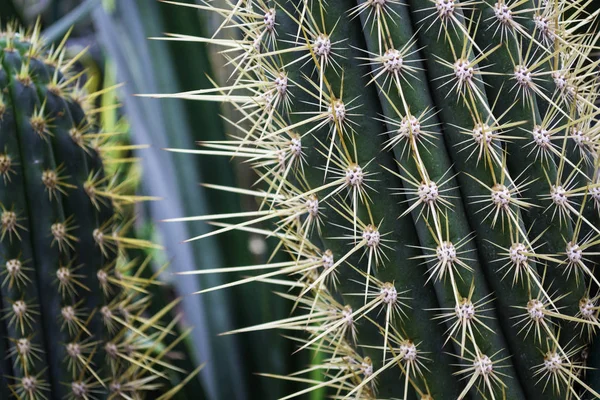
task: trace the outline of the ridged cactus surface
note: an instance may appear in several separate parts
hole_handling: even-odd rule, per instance
[[[99,131],[97,101],[102,92],[88,94],[82,72],[76,68],[77,59],[84,53],[68,59],[64,40],[58,47],[46,48],[39,34],[39,26],[27,33],[10,26],[0,35],[0,210],[1,216],[0,245],[0,374],[0,398],[29,400],[52,399],[139,399],[151,392],[150,398],[157,398],[171,367],[165,356],[171,348],[160,344],[171,332],[173,325],[163,326],[158,321],[175,303],[154,316],[147,312],[150,302],[148,287],[158,283],[155,275],[143,270],[151,267],[143,260],[127,260],[125,249],[151,247],[150,243],[125,236],[132,221],[124,221],[119,214],[120,209],[141,199],[121,191],[126,182],[119,182],[119,174],[105,176],[104,163],[108,152],[129,149],[115,144],[116,132]],[[132,160],[112,158],[113,167]]]
[[[251,281],[269,282],[294,310],[289,318],[237,330],[279,329],[298,343],[298,350],[321,352],[320,361],[288,377],[266,370],[271,377],[304,383],[307,389],[288,395],[303,398],[324,387],[333,398],[376,399],[600,399],[599,363],[592,346],[598,329],[600,211],[598,96],[598,16],[600,12],[587,0],[357,0],[236,1],[175,4],[217,14],[222,23],[208,39],[170,33],[165,40],[209,42],[220,48],[232,73],[227,81],[212,89],[157,96],[230,103],[236,118],[228,117],[231,141],[201,143],[201,150],[173,150],[212,156],[235,157],[256,170],[257,182],[251,189],[207,186],[258,198],[256,212],[183,217],[175,220],[210,221],[216,229],[191,241],[237,229],[279,239],[278,251],[288,254],[288,262],[189,271],[193,274],[232,272],[243,276],[239,281],[209,291]]]

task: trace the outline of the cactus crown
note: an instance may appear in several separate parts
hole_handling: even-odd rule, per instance
[[[123,191],[122,173],[106,174],[103,164],[114,150],[117,132],[100,132],[97,101],[102,92],[90,93],[76,64],[84,53],[68,58],[64,40],[59,46],[48,48],[40,37],[40,26],[27,32],[10,25],[0,33],[0,218],[1,223],[0,246],[0,397],[33,400],[45,399],[142,398],[150,391],[155,399],[166,371],[174,368],[166,357],[172,346],[161,344],[172,332],[175,323],[166,325],[160,320],[176,303],[170,304],[156,316],[150,313],[151,298],[150,289],[159,283],[147,260],[128,259],[128,249],[154,247],[152,243],[128,237],[132,221],[127,219],[126,206],[141,199]],[[126,168],[132,159],[109,159],[114,172]],[[118,148],[128,150],[128,144]]]
[[[273,329],[291,330],[301,349],[315,349],[326,355],[323,361],[291,376],[269,375],[307,384],[307,388],[288,397],[296,397],[326,386],[336,398],[517,399],[599,398],[599,380],[588,370],[588,356],[598,323],[598,253],[600,196],[599,163],[597,24],[598,13],[588,1],[488,0],[361,0],[272,2],[240,0],[215,9],[212,5],[174,4],[215,12],[223,21],[211,39],[169,34],[169,40],[210,42],[220,47],[234,73],[223,86],[166,96],[229,103],[240,118],[230,119],[231,139],[225,142],[201,142],[201,150],[173,150],[239,158],[253,165],[262,189],[219,188],[260,199],[258,212],[191,217],[186,220],[209,220],[218,228],[193,240],[238,229],[280,239],[277,250],[289,254],[290,261],[242,268],[190,271],[194,273],[257,271],[256,275],[208,291],[255,280],[280,286],[281,296],[294,302],[297,316],[240,330]],[[230,34],[235,27],[242,37]],[[313,371],[323,372],[315,381]]]

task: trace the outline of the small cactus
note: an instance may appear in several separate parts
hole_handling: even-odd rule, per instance
[[[223,21],[209,39],[169,33],[165,40],[208,42],[220,47],[234,73],[223,86],[156,96],[229,103],[239,118],[229,118],[231,139],[226,142],[202,142],[200,150],[170,150],[213,156],[236,157],[251,165],[258,176],[255,189],[207,186],[258,198],[261,209],[255,212],[187,217],[175,220],[209,221],[218,228],[191,241],[233,230],[249,231],[278,239],[290,261],[251,266],[200,270],[188,273],[257,272],[252,276],[207,291],[258,280],[275,285],[280,296],[294,303],[295,316],[235,331],[279,328],[295,339],[299,348],[321,351],[322,361],[290,376],[267,375],[308,385],[285,398],[299,397],[325,387],[334,398],[375,399],[525,399],[600,398],[597,357],[589,356],[598,326],[600,278],[597,270],[600,233],[598,87],[598,18],[600,12],[584,0],[314,0],[275,1],[225,0],[221,5],[168,2],[217,14]]]
[[[65,47],[66,40],[56,47],[48,48],[39,36],[39,25],[30,31],[18,30],[9,25],[0,35],[0,222],[0,349],[1,397],[29,400],[52,399],[143,398],[147,392],[158,393],[167,368],[171,368],[165,357],[170,348],[159,344],[170,332],[171,326],[161,326],[157,318],[146,313],[151,301],[147,288],[158,283],[155,278],[145,280],[139,276],[150,263],[127,259],[126,248],[156,247],[151,243],[125,236],[132,223],[122,219],[119,212],[125,205],[134,203],[138,198],[122,192],[117,176],[107,176],[103,167],[105,156],[112,148],[116,133],[99,131],[96,101],[101,92],[89,93],[75,64],[82,54],[69,59]],[[112,159],[112,165],[131,161]],[[174,307],[174,302],[163,311],[163,315]]]

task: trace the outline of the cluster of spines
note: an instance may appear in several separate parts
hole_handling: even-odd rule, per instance
[[[147,310],[150,303],[149,286],[160,284],[153,273],[142,275],[151,263],[127,259],[127,248],[156,247],[145,241],[127,237],[132,223],[123,219],[117,210],[142,199],[121,190],[123,183],[104,175],[104,155],[114,149],[118,132],[102,132],[98,130],[98,97],[104,92],[88,93],[81,70],[77,68],[77,61],[83,53],[67,58],[66,39],[55,47],[48,49],[39,35],[39,25],[27,32],[9,25],[0,37],[1,48],[0,85],[0,202],[1,206],[0,275],[2,340],[8,350],[1,361],[10,394],[19,399],[32,400],[55,398],[84,399],[105,397],[114,398],[137,398],[160,388],[165,369],[174,368],[163,359],[169,348],[157,346],[171,333],[173,326],[162,326],[159,316],[148,315]],[[114,162],[127,163],[133,160],[123,159]],[[174,303],[165,308],[164,313],[172,309]],[[127,150],[127,145],[120,145],[118,149]]]
[[[598,384],[585,382],[585,353],[598,327],[598,277],[594,270],[597,262],[599,207],[597,96],[597,11],[587,1],[395,0],[270,3],[241,0],[222,8],[174,3],[219,13],[225,20],[211,39],[171,34],[167,40],[202,41],[222,46],[234,73],[224,86],[165,96],[194,100],[229,102],[241,117],[232,122],[232,141],[201,143],[203,150],[175,150],[201,154],[239,157],[252,164],[266,189],[261,191],[216,187],[260,198],[261,209],[256,212],[202,216],[174,219],[210,221],[220,229],[192,240],[237,229],[278,237],[292,262],[195,271],[189,273],[268,271],[233,284],[256,280],[297,288],[297,296],[284,295],[307,313],[243,330],[275,328],[308,331],[309,339],[299,335],[300,347],[321,349],[332,357],[316,368],[324,372],[324,382],[314,382],[294,375],[286,378],[312,384],[308,390],[328,386],[340,397],[377,398],[399,394],[395,367],[403,373],[403,399],[411,386],[421,398],[523,398],[600,397]],[[241,28],[242,39],[216,38],[231,28]],[[219,219],[252,217],[242,222],[228,225]],[[265,231],[254,225],[273,220],[275,228]],[[400,206],[387,198],[397,188]],[[452,374],[463,378],[460,384],[447,378]],[[439,320],[446,324],[441,335],[436,325]]]

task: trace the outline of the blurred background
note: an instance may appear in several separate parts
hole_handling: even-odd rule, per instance
[[[193,379],[177,397],[181,399],[275,399],[297,390],[291,383],[260,376],[260,372],[282,375],[304,368],[310,362],[311,354],[303,352],[293,355],[293,343],[274,331],[218,336],[223,332],[286,317],[293,306],[259,283],[198,295],[191,293],[240,278],[236,274],[198,277],[177,275],[176,272],[262,263],[269,257],[274,244],[257,234],[234,232],[185,244],[180,242],[208,231],[211,227],[201,222],[179,223],[162,223],[162,219],[257,209],[253,199],[204,188],[199,183],[210,183],[229,186],[250,187],[255,178],[248,167],[231,163],[224,158],[170,153],[163,148],[194,148],[197,140],[223,140],[228,132],[219,114],[229,115],[233,112],[216,104],[136,97],[135,94],[170,93],[211,87],[210,77],[219,82],[227,81],[227,68],[213,68],[224,64],[219,53],[204,44],[153,40],[166,32],[205,36],[222,22],[207,14],[153,0],[0,0],[0,17],[3,23],[17,20],[22,26],[30,26],[39,19],[48,42],[57,42],[73,26],[67,45],[74,55],[86,47],[86,55],[81,62],[93,87],[100,89],[122,84],[117,91],[108,91],[102,98],[104,109],[100,119],[105,131],[118,133],[140,149],[121,157],[139,157],[141,165],[128,171],[133,190],[141,194],[159,197],[163,200],[139,204],[133,211],[137,216],[136,235],[159,242],[166,249],[153,254],[154,269],[169,263],[168,271],[160,276],[165,284],[154,293],[156,310],[180,295],[184,299],[175,312],[183,315],[180,331],[192,327],[193,331],[186,342],[177,346],[171,357],[188,372],[201,363],[207,363],[197,378]],[[170,380],[174,386],[186,377],[174,373]],[[305,398],[320,399],[323,394],[316,391]]]

